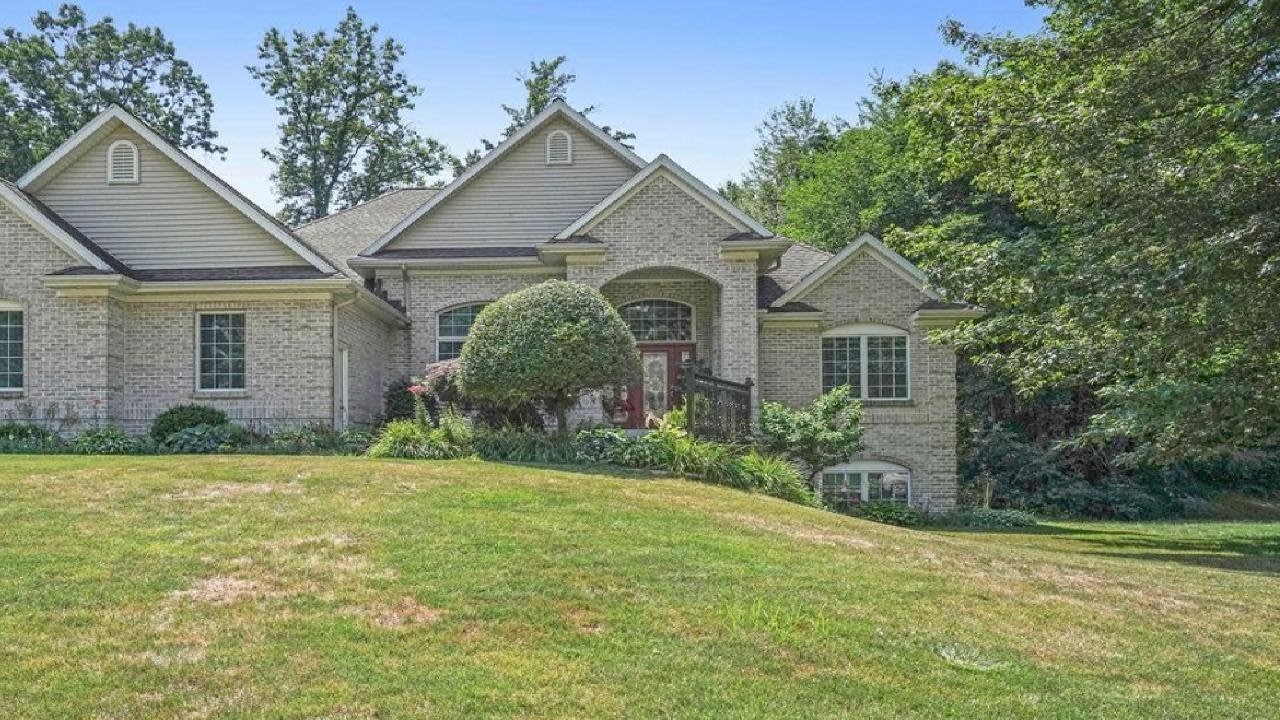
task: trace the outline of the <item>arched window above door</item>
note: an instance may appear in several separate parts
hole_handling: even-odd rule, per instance
[[[692,307],[681,302],[657,299],[651,299],[628,303],[621,306],[618,311],[638,342],[692,342],[694,338],[694,317]]]

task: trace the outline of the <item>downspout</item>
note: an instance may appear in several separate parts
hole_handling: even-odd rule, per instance
[[[331,340],[332,344],[331,355],[333,378],[331,385],[333,422],[332,426],[339,431],[347,428],[342,424],[341,398],[338,392],[338,383],[340,378],[341,368],[339,362],[340,357],[338,335],[338,315],[340,310],[357,302],[359,295],[358,289],[348,301],[334,301],[331,313]],[[348,387],[346,392],[350,397],[350,391]]]

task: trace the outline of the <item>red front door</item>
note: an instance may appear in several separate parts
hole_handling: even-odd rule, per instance
[[[639,345],[643,375],[643,383],[629,387],[628,398],[631,410],[627,424],[628,428],[646,428],[654,418],[659,418],[672,407],[680,364],[695,359],[694,345],[690,343],[647,343]]]

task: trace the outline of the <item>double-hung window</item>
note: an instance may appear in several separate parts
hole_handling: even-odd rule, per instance
[[[821,342],[821,380],[823,393],[842,385],[848,385],[855,397],[872,400],[905,400],[910,398],[909,339],[905,331],[888,326],[872,325],[850,325],[824,333]]]
[[[24,355],[25,332],[23,307],[15,304],[0,302],[0,391],[16,391],[24,389],[24,376],[25,372]]]
[[[246,386],[245,340],[245,314],[241,312],[212,312],[198,314],[198,389],[202,391],[243,390]]]
[[[438,317],[437,336],[437,360],[442,361],[458,358],[471,327],[481,310],[485,307],[486,303],[476,303],[456,307],[440,313]]]

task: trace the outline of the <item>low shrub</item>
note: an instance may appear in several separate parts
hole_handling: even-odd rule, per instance
[[[939,524],[958,527],[999,529],[1004,528],[1023,528],[1036,526],[1038,521],[1035,515],[1024,510],[1008,509],[971,508],[952,513],[941,520]]]
[[[129,455],[156,451],[156,443],[149,438],[146,440],[130,435],[114,426],[87,431],[76,437],[70,445],[72,451],[79,454],[108,455]]]
[[[573,444],[575,458],[576,462],[591,464],[623,464],[616,459],[620,456],[621,449],[632,441],[623,430],[615,428],[593,428],[579,431],[574,437]]]
[[[384,403],[384,419],[388,422],[396,420],[413,419],[415,415],[415,405],[413,395],[408,388],[415,384],[409,377],[402,377],[388,384],[384,391],[383,399]]]
[[[551,464],[568,464],[579,461],[579,449],[575,437],[559,433],[549,433],[538,430],[504,428],[480,430],[476,433],[474,444],[476,455],[487,460]]]
[[[314,424],[295,428],[280,429],[269,437],[243,448],[245,452],[272,454],[334,454],[353,455],[363,454],[375,439],[371,432],[353,429],[337,431],[325,424]]]
[[[764,451],[786,457],[797,463],[806,477],[813,477],[824,468],[847,461],[863,449],[861,421],[862,409],[860,401],[853,395],[849,386],[844,384],[816,398],[807,408],[795,409],[773,402],[762,402],[760,410],[759,443]]]
[[[242,427],[225,422],[220,424],[203,424],[185,428],[168,436],[163,444],[169,451],[178,454],[205,454],[230,451],[246,444],[250,439],[247,431]]]
[[[798,470],[788,461],[780,457],[764,455],[752,450],[738,460],[744,480],[748,486],[759,492],[788,501],[815,507],[820,505],[815,493]]]
[[[370,457],[385,458],[449,459],[464,457],[471,453],[471,447],[459,443],[463,436],[457,427],[450,430],[443,428],[432,428],[413,420],[397,420],[385,425],[365,454]]]
[[[227,424],[227,418],[224,412],[215,408],[194,404],[173,407],[163,412],[155,418],[150,429],[150,436],[158,442],[167,442],[168,438],[179,431],[202,425],[217,426]]]
[[[39,454],[65,452],[67,448],[57,435],[37,425],[26,423],[5,423],[0,425],[0,454],[38,453]]]
[[[848,514],[867,520],[906,527],[915,527],[925,524],[927,517],[919,510],[899,502],[880,500],[853,505],[849,509]]]

